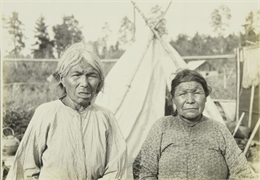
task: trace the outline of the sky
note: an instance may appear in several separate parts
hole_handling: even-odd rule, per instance
[[[31,46],[37,41],[34,37],[35,33],[35,24],[41,15],[45,17],[45,22],[48,27],[48,33],[52,39],[53,35],[52,26],[62,23],[62,17],[66,15],[73,15],[78,21],[84,36],[86,40],[95,40],[102,35],[102,27],[106,21],[109,25],[112,32],[111,41],[111,45],[115,42],[122,18],[126,16],[132,21],[134,21],[134,16],[137,30],[144,26],[144,22],[138,11],[134,13],[133,6],[130,1],[78,1],[54,1],[22,1],[6,1],[2,0],[1,4],[2,12],[2,16],[9,18],[14,11],[19,12],[19,18],[24,25],[24,30],[26,47],[23,51],[23,54],[28,54],[35,47]],[[246,17],[250,11],[256,12],[259,8],[259,0],[249,1],[230,0],[222,1],[215,1],[209,0],[200,1],[196,0],[192,1],[181,1],[173,0],[165,16],[167,23],[168,34],[169,39],[175,39],[180,34],[186,34],[191,37],[197,32],[200,34],[215,36],[212,26],[210,25],[212,12],[221,5],[227,6],[231,11],[232,18],[229,22],[229,26],[226,31],[226,35],[233,33],[237,34],[244,29],[242,26],[245,22]],[[158,5],[164,9],[166,9],[170,1],[144,1],[138,0],[136,2],[138,7],[140,8],[144,15],[148,14],[151,7]],[[3,54],[5,54],[11,47],[11,41],[6,32],[6,29],[1,29]]]

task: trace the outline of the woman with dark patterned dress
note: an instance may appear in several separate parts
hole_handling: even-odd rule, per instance
[[[249,179],[255,177],[244,155],[237,145],[229,130],[221,123],[204,116],[203,113],[207,98],[211,90],[206,81],[200,74],[195,71],[185,69],[177,73],[176,77],[172,81],[172,88],[171,93],[173,102],[177,108],[173,116],[167,116],[160,119],[153,125],[134,163],[134,175],[139,174],[139,179],[144,180],[155,180],[159,179],[163,180],[172,179],[196,179],[200,180],[205,179]]]

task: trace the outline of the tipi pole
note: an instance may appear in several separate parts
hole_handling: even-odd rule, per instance
[[[260,125],[260,118],[259,118],[257,123],[256,126],[255,126],[253,131],[252,134],[251,134],[249,139],[245,147],[244,151],[243,151],[245,155],[246,155],[246,154],[248,150],[255,135]]]
[[[168,10],[172,2],[172,0],[168,5],[165,11],[164,12],[164,13],[161,19],[157,22],[153,28],[154,29],[158,26],[161,20],[165,17],[166,13]]]
[[[133,39],[135,40],[136,26],[136,19],[135,8],[133,8],[134,24],[134,28],[133,32],[134,30],[133,35]]]
[[[249,110],[249,114],[248,127],[251,128],[252,114],[253,105],[254,97],[255,86],[253,85],[252,84],[251,91],[250,106]]]
[[[177,61],[174,56],[168,48],[167,46],[160,37],[156,30],[150,25],[149,26],[148,20],[141,11],[134,1],[131,1],[133,5],[143,18],[147,25],[154,34],[155,36],[159,41],[169,56],[170,56],[177,68],[180,68],[180,66],[178,62]]]
[[[238,122],[237,123],[237,124],[233,133],[233,137],[235,137],[235,135],[242,121],[245,114],[244,112],[243,112]]]
[[[240,120],[239,119],[239,112],[240,96],[240,52],[239,48],[237,48],[236,52],[237,68],[236,66],[237,70],[236,72],[237,77],[236,82],[237,80],[236,85],[237,83],[236,88],[237,88],[236,91],[236,121]]]

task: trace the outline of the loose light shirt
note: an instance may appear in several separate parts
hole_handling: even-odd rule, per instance
[[[94,104],[87,107],[84,111],[80,113],[73,109],[63,104],[61,100],[57,100],[42,105],[37,108],[33,117],[20,144],[13,164],[8,174],[7,180],[16,180],[29,179],[34,175],[38,176],[39,180],[78,180],[107,179],[120,179],[125,172],[126,158],[126,143],[122,136],[116,121],[112,113],[104,108]]]

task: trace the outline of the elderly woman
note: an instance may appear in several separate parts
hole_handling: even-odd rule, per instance
[[[37,178],[41,180],[69,180],[120,179],[125,171],[126,157],[126,145],[113,114],[105,108],[95,105],[92,101],[98,92],[103,88],[104,82],[104,71],[100,60],[91,46],[82,42],[75,44],[68,48],[62,56],[59,62],[54,76],[58,83],[59,87],[63,92],[62,97],[57,100],[43,104],[37,108],[33,117],[29,124],[15,157],[14,163],[9,172],[7,179],[15,180],[30,179]]]
[[[139,179],[143,180],[170,179],[196,179],[200,180],[205,179],[245,179],[253,177],[251,170],[244,155],[238,147],[235,141],[227,128],[222,124],[207,117],[203,116],[203,112],[207,98],[210,93],[210,89],[205,80],[200,74],[195,71],[185,69],[177,73],[176,77],[172,80],[171,93],[173,102],[176,107],[176,110],[173,116],[167,116],[160,119],[154,124],[149,133],[134,164],[134,175],[139,173]]]

